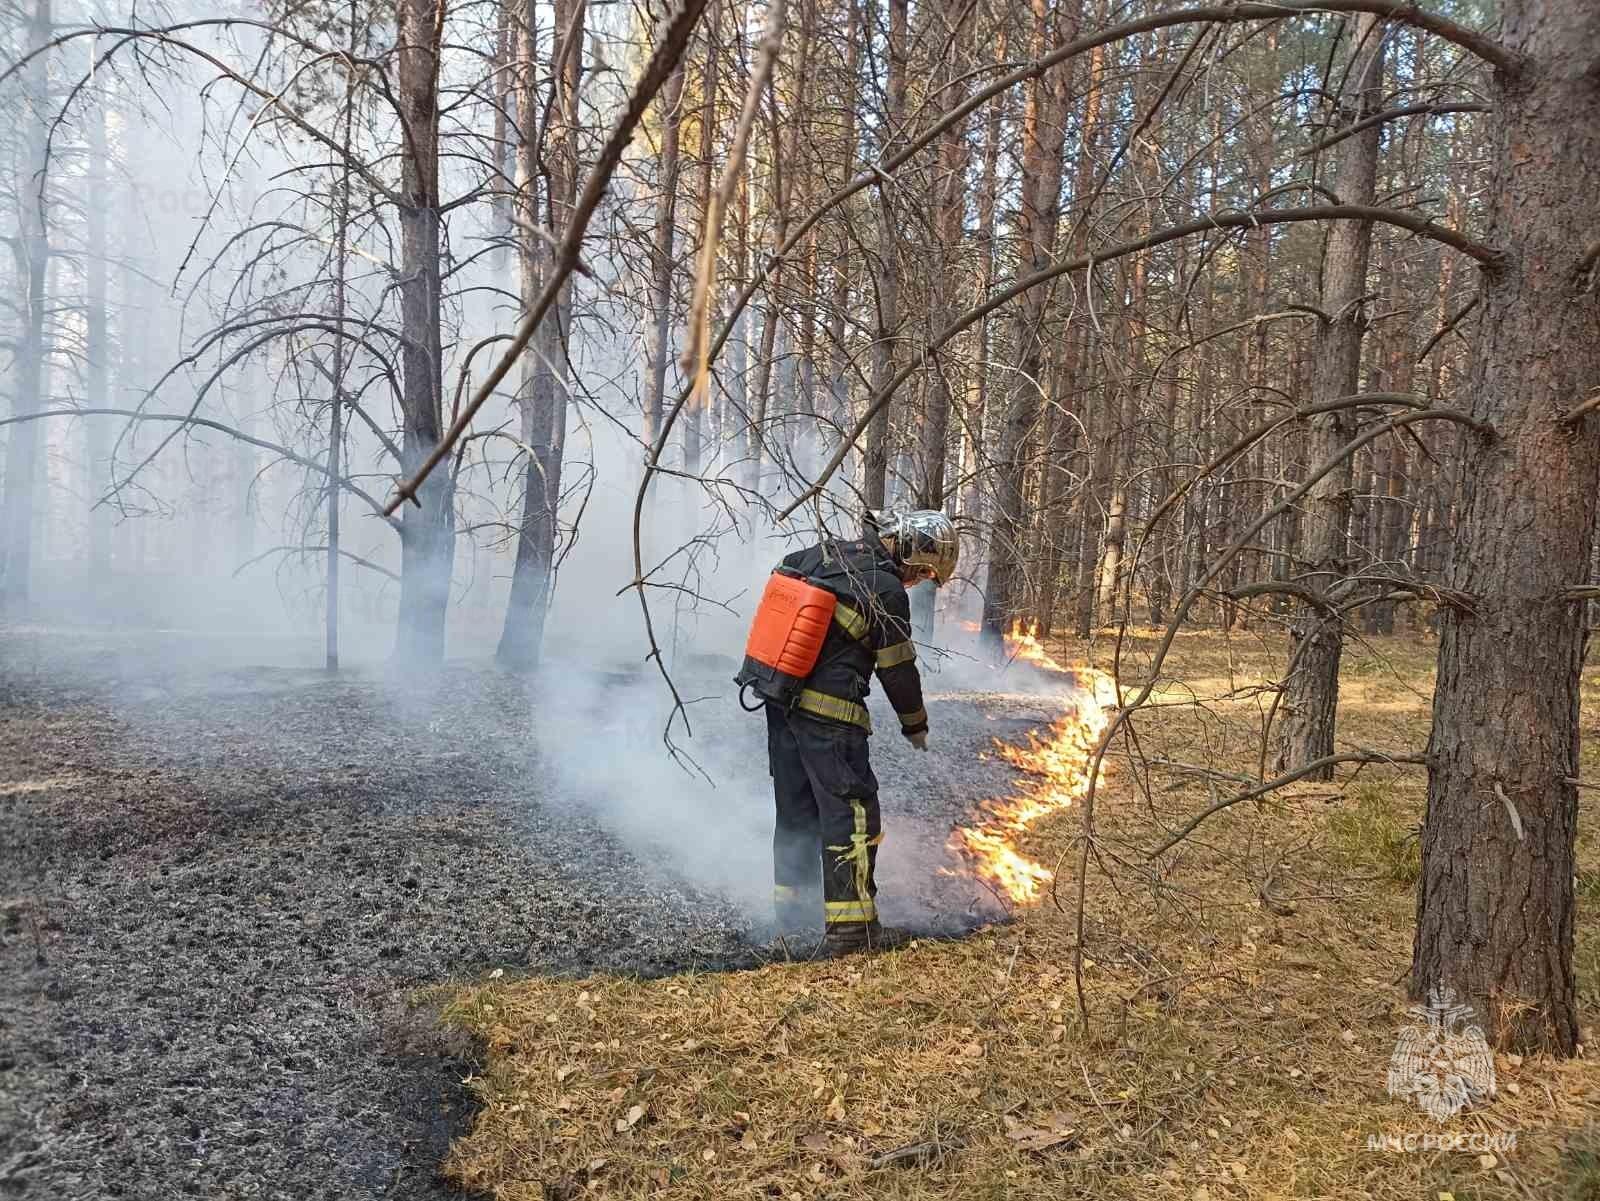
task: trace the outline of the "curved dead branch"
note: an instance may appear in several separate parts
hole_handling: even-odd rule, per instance
[[[1389,109],[1369,116],[1326,137],[1301,153],[1302,157],[1315,155],[1373,126],[1415,115],[1444,115],[1458,113],[1480,113],[1492,111],[1489,105],[1473,102],[1442,104],[1422,103]]]
[[[1180,830],[1171,835],[1158,847],[1145,853],[1147,859],[1157,858],[1186,838],[1205,821],[1219,812],[1235,805],[1261,797],[1295,782],[1326,767],[1347,763],[1405,765],[1426,766],[1428,761],[1424,755],[1392,755],[1377,751],[1360,750],[1335,754],[1318,759],[1250,789],[1216,802],[1196,815]]]
[[[118,408],[69,408],[45,410],[0,419],[0,428],[15,424],[56,417],[118,416],[134,421],[167,422],[212,429],[251,445],[277,453],[284,459],[329,477],[334,476],[327,466],[283,446],[254,436],[219,422],[189,414],[161,414]],[[341,487],[366,503],[393,528],[398,529],[399,522],[385,514],[381,503],[346,476],[338,476],[337,481]]]

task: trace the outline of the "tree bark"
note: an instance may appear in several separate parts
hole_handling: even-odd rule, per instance
[[[1017,372],[999,432],[990,558],[982,622],[983,637],[998,648],[1009,622],[1029,611],[1023,541],[1027,529],[1024,492],[1028,470],[1028,445],[1039,418],[1045,356],[1041,338],[1048,292],[1036,287],[1020,297],[1015,316]],[[1018,279],[1043,267],[1054,254],[1063,166],[1065,111],[1069,77],[1064,67],[1040,73],[1029,81],[1023,122],[1022,187],[1018,227],[1021,249],[1016,270]],[[1079,11],[1056,9],[1046,0],[1033,0],[1035,54],[1041,52],[1077,25]]]
[[[714,185],[715,128],[719,70],[721,3],[711,0],[706,37],[706,53],[701,79],[702,101],[699,116],[698,174],[697,188],[700,216],[701,244],[710,234],[711,198]],[[683,415],[684,467],[687,474],[696,475],[700,472],[704,434],[701,408],[692,404]],[[715,296],[717,291],[713,285],[708,295]]]
[[[1285,682],[1275,769],[1280,774],[1333,755],[1343,630],[1340,616],[1314,606],[1302,605],[1291,626],[1290,660],[1296,668]],[[1361,343],[1367,326],[1364,306],[1372,233],[1370,222],[1337,222],[1328,233],[1316,347],[1313,364],[1311,403],[1323,404],[1360,391]],[[1349,531],[1353,461],[1348,458],[1313,487],[1305,502],[1303,539],[1307,558],[1300,581],[1332,598],[1349,565]],[[1356,59],[1349,84],[1356,98],[1346,118],[1355,121],[1383,107],[1383,32],[1378,18],[1364,14],[1355,18],[1352,46]],[[1334,187],[1343,203],[1373,204],[1381,130],[1375,126],[1339,144],[1340,161]],[[1353,411],[1345,408],[1315,418],[1309,460],[1318,463],[1334,455],[1354,435]],[[1332,765],[1312,772],[1308,779],[1332,780]]]
[[[891,190],[880,183],[876,192],[877,236],[876,256],[878,325],[871,355],[872,387],[875,394],[896,375],[896,341],[900,325],[900,271],[897,255],[899,237]],[[886,143],[900,135],[905,118],[908,0],[888,0],[889,19],[887,97],[884,126]],[[866,429],[862,490],[864,504],[867,509],[883,508],[886,500],[891,416],[892,405],[884,405]]]
[[[964,123],[955,123],[939,137],[935,156],[932,195],[934,245],[932,319],[935,329],[953,322],[961,310],[962,291],[955,275],[960,258],[968,193],[966,182],[970,158]],[[921,463],[916,499],[920,508],[939,509],[944,507],[946,463],[950,413],[954,398],[954,375],[947,363],[935,366],[929,381],[928,400],[919,440]],[[936,68],[934,93],[937,112],[950,111],[965,100],[968,59],[965,23],[973,9],[965,0],[946,0],[932,35],[952,48]]]
[[[644,435],[647,446],[655,444],[662,417],[662,406],[669,359],[678,182],[680,173],[680,135],[685,68],[682,62],[670,75],[661,95],[663,135],[658,164],[660,177],[652,247],[652,269],[645,354],[648,374],[646,394]]]
[[[529,448],[511,592],[496,659],[517,672],[532,669],[540,661],[543,632],[552,590],[567,415],[567,338],[571,320],[572,286],[569,278],[548,318],[542,321],[522,364],[518,400],[524,444]],[[577,169],[578,95],[586,0],[556,0],[552,14],[557,37],[552,50],[552,102],[544,150],[547,208],[544,222],[556,240],[563,238],[576,197]],[[518,32],[519,99],[518,206],[538,223],[537,181],[539,150],[534,137],[539,106],[535,83],[536,41],[536,0],[523,0]],[[518,240],[524,308],[532,306],[553,263],[547,243],[525,233]],[[570,29],[573,43],[569,50],[562,44]]]
[[[1482,322],[1472,348],[1468,399],[1473,417],[1493,424],[1498,437],[1466,448],[1463,505],[1447,582],[1473,596],[1473,612],[1445,614],[1435,697],[1411,990],[1420,999],[1442,985],[1473,1005],[1494,1045],[1571,1054],[1578,1038],[1573,961],[1574,849],[1579,761],[1579,681],[1585,638],[1582,606],[1562,600],[1576,566],[1589,563],[1600,487],[1600,417],[1591,414],[1574,430],[1560,416],[1600,384],[1600,312],[1583,252],[1596,238],[1594,198],[1600,191],[1600,7],[1549,0],[1505,0],[1500,38],[1523,62],[1494,80],[1488,196],[1490,243],[1505,248],[1503,261],[1483,273]]]
[[[49,89],[48,62],[43,50],[53,33],[51,0],[36,0],[28,26],[27,41],[30,60],[21,77],[28,110],[22,119],[26,130],[21,171],[15,182],[20,228],[11,243],[22,288],[22,326],[18,340],[14,381],[14,414],[21,415],[38,411],[43,403],[47,266],[50,255],[49,235],[50,209],[46,186]],[[37,497],[38,422],[24,422],[11,426],[7,441],[4,483],[4,513],[0,518],[0,612],[25,608],[30,596],[35,522],[45,504]]]
[[[85,404],[92,409],[109,406],[108,270],[107,209],[110,204],[106,115],[109,88],[96,87],[85,115],[89,149],[88,192],[85,214],[86,231]],[[91,591],[105,593],[110,567],[110,508],[96,505],[103,481],[108,477],[108,418],[85,418],[87,496],[91,508],[88,516],[90,552]]]
[[[402,419],[402,475],[411,476],[437,445],[442,434],[441,249],[437,106],[440,41],[437,6],[425,0],[400,0],[397,80],[400,115],[405,132],[399,219],[401,230]],[[453,482],[449,471],[434,471],[426,478],[413,503],[402,507],[402,563],[396,659],[422,667],[442,662],[454,551]]]

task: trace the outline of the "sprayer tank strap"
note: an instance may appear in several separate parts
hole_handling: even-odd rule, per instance
[[[803,689],[796,702],[797,709],[830,719],[860,726],[870,732],[871,726],[868,710],[860,704],[810,689]]]

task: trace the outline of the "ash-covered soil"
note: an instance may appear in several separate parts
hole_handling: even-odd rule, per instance
[[[425,988],[494,970],[654,972],[758,963],[770,876],[770,811],[763,721],[734,705],[728,659],[685,659],[675,673],[696,735],[672,734],[685,757],[675,765],[661,739],[667,708],[659,679],[633,665],[557,664],[531,684],[479,663],[454,663],[422,682],[371,668],[330,676],[270,647],[171,631],[132,635],[16,627],[0,630],[0,1198],[415,1198],[452,1196],[434,1171],[468,1114],[461,1084],[474,1052],[437,1028]],[[873,748],[888,833],[879,868],[885,918],[932,932],[954,932],[1000,913],[979,885],[944,873],[946,834],[982,797],[1010,791],[1014,773],[982,752],[1059,712],[1051,698],[955,689],[929,677],[934,749],[919,755],[900,740],[892,713],[876,698]]]

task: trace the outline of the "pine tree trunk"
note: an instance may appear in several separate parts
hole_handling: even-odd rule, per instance
[[[871,355],[871,382],[875,393],[886,386],[896,371],[896,346],[900,322],[900,269],[896,253],[900,237],[890,188],[879,185],[876,197],[877,231],[877,283],[878,325]],[[885,127],[891,139],[901,133],[905,113],[908,0],[888,0],[889,24],[887,98]],[[866,430],[862,491],[865,508],[876,509],[885,505],[888,471],[891,403],[881,406]]]
[[[88,202],[85,207],[86,228],[85,405],[89,408],[107,408],[110,347],[107,314],[108,249],[106,219],[109,185],[106,110],[109,90],[103,86],[97,88],[85,117],[89,149]],[[85,417],[87,496],[91,508],[88,515],[90,554],[91,591],[105,589],[110,568],[111,514],[108,506],[97,505],[108,478],[108,417]]]
[[[1008,625],[1033,609],[1027,594],[1024,538],[1028,530],[1025,499],[1029,462],[1028,448],[1040,416],[1042,375],[1046,355],[1041,340],[1047,298],[1046,289],[1034,288],[1020,297],[1014,314],[1016,373],[999,427],[994,492],[995,516],[992,528],[982,623],[983,636],[998,648]],[[1043,267],[1055,252],[1063,168],[1064,132],[1068,80],[1063,67],[1041,73],[1028,83],[1023,126],[1021,202],[1017,222],[1021,250],[1016,267],[1018,278]],[[1033,0],[1034,49],[1038,51],[1078,25],[1078,7],[1058,10],[1046,0]]]
[[[49,236],[50,215],[46,184],[49,120],[48,60],[42,50],[52,35],[51,0],[36,0],[28,27],[27,44],[31,58],[21,77],[28,111],[22,118],[26,133],[21,169],[15,181],[19,218],[19,233],[11,242],[22,292],[20,303],[22,320],[12,384],[16,416],[36,412],[44,402],[46,283],[50,255]],[[48,501],[37,496],[36,476],[40,422],[26,420],[7,429],[3,513],[0,520],[0,612],[23,609],[30,597],[35,525]]]
[[[1343,633],[1340,616],[1302,603],[1292,625],[1290,659],[1295,667],[1286,681],[1275,769],[1286,772],[1333,754]],[[1371,244],[1369,222],[1336,222],[1328,234],[1316,348],[1313,363],[1311,403],[1327,403],[1359,392],[1361,349],[1366,323],[1363,305]],[[1301,580],[1332,600],[1348,565],[1352,475],[1350,458],[1314,485],[1305,502],[1303,537],[1308,561]],[[1345,120],[1355,120],[1382,107],[1383,46],[1378,18],[1365,14],[1356,17],[1351,41],[1358,58],[1349,83],[1356,101],[1346,107]],[[1380,132],[1376,127],[1343,141],[1335,190],[1345,204],[1373,204]],[[1316,464],[1333,456],[1349,441],[1355,425],[1348,409],[1315,417],[1309,461]],[[1310,779],[1332,780],[1331,765],[1311,773]]]
[[[1579,764],[1580,674],[1585,642],[1583,608],[1561,596],[1590,558],[1600,483],[1600,417],[1590,414],[1576,430],[1561,415],[1600,386],[1600,311],[1583,250],[1596,242],[1594,199],[1600,186],[1600,7],[1549,0],[1507,0],[1502,6],[1501,42],[1523,59],[1515,75],[1495,78],[1488,192],[1489,244],[1505,249],[1505,259],[1482,275],[1482,314],[1462,401],[1496,436],[1467,444],[1462,507],[1447,582],[1473,596],[1473,611],[1446,613],[1439,655],[1411,990],[1419,998],[1444,985],[1474,1006],[1494,1045],[1570,1054],[1579,1038],[1573,963],[1574,849]]]
[[[552,591],[567,416],[567,337],[571,322],[572,292],[570,278],[523,359],[518,401],[524,443],[529,447],[512,584],[497,660],[518,672],[536,667],[540,659],[544,627]],[[558,45],[552,48],[552,62],[564,62],[563,71],[551,80],[555,100],[546,129],[544,153],[549,190],[545,225],[558,240],[567,228],[576,195],[577,175],[578,88],[585,19],[584,0],[558,0],[551,15],[559,39],[570,28],[577,44],[569,55]],[[536,9],[535,0],[523,0],[518,32],[518,62],[521,86],[517,111],[523,137],[519,138],[518,203],[525,215],[538,216],[536,185],[539,149],[530,136],[540,105],[535,85]],[[551,266],[549,249],[542,239],[524,234],[519,242],[524,307],[532,304]]]
[[[644,439],[653,447],[660,429],[669,358],[678,183],[680,172],[680,135],[685,69],[681,62],[668,78],[660,96],[663,135],[658,167],[660,176],[651,255],[652,268],[645,350],[647,381],[644,409]]]
[[[934,329],[947,324],[957,316],[963,299],[956,272],[962,247],[968,192],[966,184],[970,159],[964,124],[957,124],[938,138],[932,193],[934,248],[934,310],[930,319]],[[920,508],[943,509],[950,419],[955,383],[949,370],[935,371],[929,383],[926,413],[920,429],[919,453],[922,461],[916,500]],[[938,65],[935,90],[937,111],[951,111],[965,100],[969,53],[964,26],[973,9],[965,0],[946,0],[934,34],[953,49]],[[930,598],[927,603],[930,635],[932,607]]]
[[[701,245],[709,235],[708,225],[714,181],[715,118],[719,76],[721,5],[717,0],[711,0],[706,37],[706,52],[701,78],[702,101],[699,115],[700,137],[698,149],[699,170],[697,193],[701,220],[700,231]],[[696,476],[701,470],[704,436],[703,416],[699,405],[689,405],[682,415],[685,472]],[[708,301],[714,325],[715,306]],[[708,296],[715,297],[714,281]]]
[[[402,343],[402,474],[410,478],[441,439],[442,427],[441,281],[437,87],[438,43],[434,6],[423,0],[402,0],[399,11],[398,99],[407,133],[402,169],[400,304]],[[448,469],[432,471],[416,493],[417,503],[402,506],[402,564],[396,658],[405,664],[428,665],[442,662],[454,551],[453,481]]]

